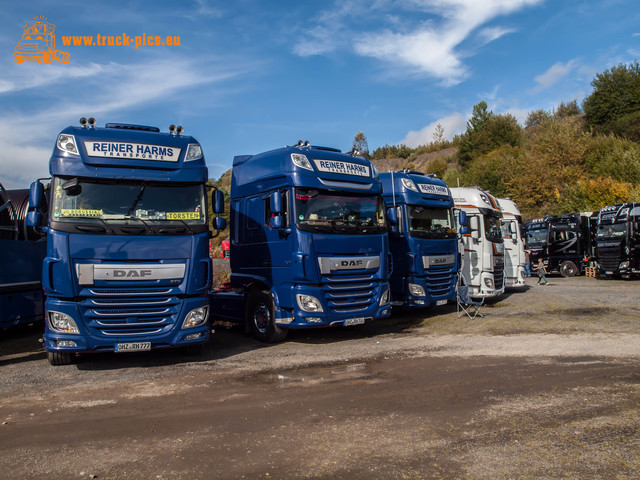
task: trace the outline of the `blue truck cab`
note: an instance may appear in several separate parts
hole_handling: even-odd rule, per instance
[[[392,305],[406,307],[424,307],[434,305],[444,305],[451,301],[455,301],[457,280],[460,264],[460,256],[458,250],[458,237],[454,215],[454,203],[449,189],[444,181],[417,171],[402,170],[380,174],[386,206],[395,212],[387,216],[396,220],[389,233],[389,244],[393,259],[393,271],[390,278],[391,296]]]
[[[230,257],[231,279],[229,287],[212,292],[211,298],[213,310],[218,316],[240,322],[260,340],[272,343],[284,339],[288,329],[360,324],[390,315],[388,277],[390,270],[386,222],[381,186],[377,172],[369,160],[330,148],[312,146],[307,142],[255,155],[236,156],[233,162],[230,215]]]
[[[197,351],[209,339],[208,310],[208,291],[213,277],[208,252],[208,244],[211,233],[208,226],[206,184],[208,172],[201,146],[193,137],[182,134],[182,127],[171,126],[167,134],[154,127],[125,124],[106,124],[105,128],[95,128],[95,120],[82,118],[79,127],[69,126],[58,135],[50,161],[51,187],[48,223],[44,228],[47,233],[47,254],[42,267],[42,283],[46,295],[44,344],[50,364],[57,365],[71,363],[78,352],[129,352],[181,346]],[[37,208],[42,202],[43,183],[37,181],[31,185],[30,207]],[[36,226],[43,224],[42,215],[34,209],[27,214],[29,225]],[[215,212],[222,212],[221,193],[212,196]],[[217,216],[216,228],[224,228],[224,220]]]

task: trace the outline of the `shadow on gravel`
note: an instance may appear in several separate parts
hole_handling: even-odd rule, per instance
[[[44,329],[43,323],[40,322],[32,324],[13,327],[0,330],[0,366],[5,365],[26,362],[46,358],[46,354],[40,341],[43,335]]]

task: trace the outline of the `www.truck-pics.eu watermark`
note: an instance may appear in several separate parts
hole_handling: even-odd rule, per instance
[[[180,36],[168,36],[164,37],[157,35],[148,35],[144,33],[141,35],[131,36],[123,33],[120,35],[106,35],[98,34],[94,36],[62,36],[62,42],[64,46],[131,46],[137,49],[142,46],[180,46]]]
[[[41,64],[51,64],[55,59],[61,64],[68,64],[71,56],[69,52],[58,50],[56,46],[55,25],[47,21],[46,17],[40,16],[24,23],[22,35],[14,50],[13,58],[16,63],[23,63],[27,61],[35,61]],[[61,35],[62,47],[132,47],[136,49],[143,47],[171,47],[180,46],[181,42],[180,36],[171,36],[149,35],[145,33],[141,35],[130,35],[124,33],[117,35],[105,35],[101,34],[85,36],[79,35]]]

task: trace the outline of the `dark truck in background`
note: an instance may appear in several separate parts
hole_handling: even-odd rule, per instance
[[[604,207],[599,213],[595,240],[597,267],[597,275],[602,276],[615,276],[630,277],[640,274],[640,203],[624,203],[618,205]]]
[[[528,221],[523,224],[523,230],[526,248],[530,251],[530,263],[538,264],[538,259],[542,258],[548,272],[560,274],[564,277],[571,277],[584,272],[585,268],[594,257],[594,244],[593,240],[597,223],[597,215],[591,212],[582,212],[541,218]]]

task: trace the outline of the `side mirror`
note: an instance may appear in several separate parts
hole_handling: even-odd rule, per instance
[[[219,231],[223,230],[227,227],[227,222],[225,218],[221,217],[216,217],[214,220],[214,228]]]
[[[283,227],[283,220],[281,215],[276,215],[272,217],[271,216],[269,223],[272,228],[274,228],[279,229]]]
[[[212,194],[211,202],[213,211],[215,214],[224,213],[224,194],[221,190],[217,189]]]
[[[282,211],[282,197],[280,192],[279,191],[275,191],[271,193],[270,198],[270,204],[271,212],[272,212],[276,214],[280,214]],[[279,228],[281,227],[276,227]]]
[[[477,216],[473,216],[469,218],[469,227],[471,231],[471,237],[474,239],[479,239],[480,237],[479,224],[479,220]]]
[[[465,211],[460,210],[459,213],[459,223],[461,226],[466,225],[467,221],[467,216]]]
[[[387,217],[390,225],[395,227],[398,223],[398,217],[396,208],[392,207],[387,209]]]
[[[29,204],[29,208],[37,209],[42,207],[44,203],[44,186],[40,181],[35,181],[30,185]]]
[[[464,226],[460,227],[460,233],[461,235],[465,235],[465,234],[469,233],[469,231],[468,227]]]
[[[41,226],[42,224],[43,218],[42,214],[38,211],[36,210],[32,210],[27,213],[25,220],[25,224],[29,227],[31,227],[36,228]]]

